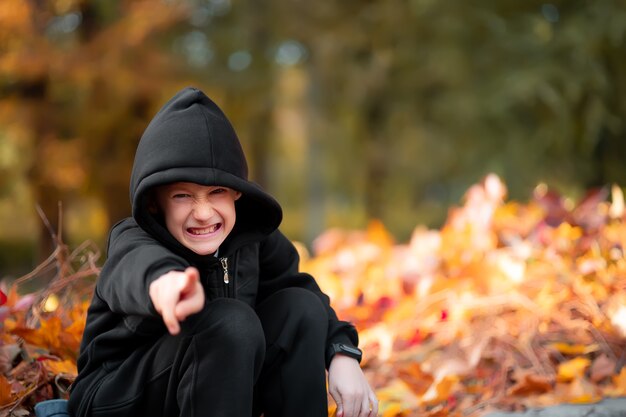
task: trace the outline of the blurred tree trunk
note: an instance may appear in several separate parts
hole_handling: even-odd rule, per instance
[[[601,129],[600,136],[594,148],[592,155],[595,167],[594,171],[587,185],[589,187],[600,187],[612,184],[617,184],[623,186],[626,184],[626,173],[622,167],[626,158],[626,135],[613,132],[606,126]]]
[[[384,44],[376,46],[372,42],[363,53],[370,59],[365,72],[368,89],[363,98],[362,110],[363,118],[363,130],[365,134],[366,157],[365,166],[366,173],[365,198],[365,206],[366,214],[369,219],[379,219],[384,220],[385,210],[389,205],[385,198],[388,194],[386,186],[390,172],[390,166],[394,162],[389,160],[391,153],[389,149],[389,133],[386,128],[386,124],[389,117],[389,102],[394,99],[392,93],[388,92],[391,88],[389,77],[390,69],[393,63],[393,56],[385,52]],[[380,31],[389,31],[389,25],[383,25]],[[386,40],[386,36],[381,35],[382,40]]]
[[[626,85],[624,78],[620,76],[626,68],[624,68],[623,59],[612,51],[610,47],[606,46],[607,41],[605,39],[605,48],[602,61],[608,78],[613,85],[608,90],[608,95],[605,99],[608,111],[619,123],[612,123],[611,128],[606,123],[600,128],[599,136],[592,153],[595,169],[587,186],[604,186],[612,183],[624,186],[626,182],[626,171],[623,167],[626,160],[626,107],[623,94],[626,90]]]
[[[385,187],[385,181],[388,174],[388,164],[391,162],[387,160],[387,146],[384,128],[384,118],[381,97],[375,96],[369,97],[365,107],[365,124],[364,129],[368,135],[365,139],[366,153],[366,161],[365,206],[368,219],[383,219],[386,202],[384,200],[386,192]]]
[[[262,97],[258,97],[259,103],[253,109],[249,119],[247,128],[250,133],[250,145],[248,150],[249,158],[252,162],[250,176],[253,180],[266,189],[269,185],[269,172],[271,169],[270,163],[271,157],[271,139],[269,133],[271,127],[272,113],[272,108],[269,102]]]

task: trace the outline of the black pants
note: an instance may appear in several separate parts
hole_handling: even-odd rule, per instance
[[[176,336],[165,335],[147,349],[139,349],[105,377],[91,404],[91,416],[165,416],[199,416],[240,417],[257,416],[264,412],[265,417],[328,416],[324,354],[328,317],[320,300],[313,293],[295,288],[280,291],[266,300],[254,310],[246,304],[232,299],[218,299],[208,302],[202,312],[188,318],[182,325],[182,332]]]

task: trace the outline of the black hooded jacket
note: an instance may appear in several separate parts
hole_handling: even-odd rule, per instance
[[[339,321],[329,302],[312,277],[298,271],[299,257],[291,242],[277,229],[282,219],[282,212],[278,203],[258,186],[247,179],[247,164],[239,141],[230,123],[217,105],[198,89],[187,88],[175,95],[155,116],[144,133],[137,148],[131,179],[130,193],[132,205],[132,217],[115,224],[110,233],[106,261],[101,271],[89,310],[78,361],[79,374],[72,389],[72,397],[80,397],[93,391],[102,377],[90,378],[92,374],[105,375],[111,364],[124,360],[132,351],[162,335],[167,331],[149,296],[149,284],[169,271],[194,266],[200,271],[201,280],[208,301],[220,297],[237,298],[253,307],[275,292],[288,287],[306,288],[318,295],[328,310],[329,324],[327,343],[344,343],[357,346],[357,331],[347,322]],[[169,232],[162,222],[148,209],[152,187],[179,181],[192,182],[204,185],[222,185],[241,192],[242,196],[236,202],[236,225],[219,249],[219,258],[212,255],[201,256],[182,245]]]

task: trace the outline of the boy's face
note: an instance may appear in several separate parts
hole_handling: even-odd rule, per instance
[[[219,247],[233,229],[236,220],[235,201],[241,196],[240,192],[221,186],[207,186],[185,182],[177,182],[156,188],[157,205],[163,212],[167,229],[179,242],[197,254],[204,255],[215,253]]]

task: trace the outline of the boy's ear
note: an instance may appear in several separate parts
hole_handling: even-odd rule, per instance
[[[234,196],[235,201],[239,199],[242,195],[243,194],[239,191],[235,191],[235,198]]]

